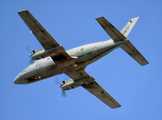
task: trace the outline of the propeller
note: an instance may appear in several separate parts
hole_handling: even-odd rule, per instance
[[[57,76],[55,79],[55,84],[60,85],[65,82],[63,81],[61,82]],[[65,90],[64,91],[61,87],[62,91],[62,95],[63,97],[67,97]]]
[[[62,95],[63,97],[67,97],[65,90],[62,89]]]
[[[36,52],[33,50],[31,50],[31,48],[29,44],[26,46],[26,51],[29,51],[27,52],[31,54],[34,53]],[[32,64],[34,61],[30,56],[29,64]],[[32,51],[32,52],[31,53],[31,51]]]

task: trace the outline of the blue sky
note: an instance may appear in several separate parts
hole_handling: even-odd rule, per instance
[[[1,62],[0,77],[0,120],[63,120],[67,119],[74,120],[102,120],[106,119],[121,120],[141,120],[145,119],[150,120],[154,119],[158,120],[162,119],[161,113],[162,99],[162,81],[161,77],[162,55],[161,39],[162,23],[161,25],[162,17],[161,0],[139,0],[133,1],[127,0],[119,1],[115,0],[111,1],[105,0],[93,0],[85,1],[63,0],[58,2],[57,0],[28,0],[24,1],[18,0],[6,0],[2,2],[2,0],[0,2],[0,38],[1,42],[0,47]],[[120,103],[122,107],[115,109],[111,109],[84,89],[80,87],[73,90],[67,91],[67,97],[62,97],[59,85],[54,82],[58,79],[61,81],[69,79],[66,75],[63,74],[56,77],[52,77],[48,79],[35,83],[27,85],[17,85],[13,83],[13,81],[17,74],[29,65],[29,52],[25,49],[29,45],[31,50],[36,50],[42,48],[40,44],[16,12],[22,10],[29,10],[35,17],[58,42],[59,44],[63,45],[66,50],[86,44],[111,39],[97,22],[95,18],[103,16],[111,22],[117,29],[121,30],[130,19],[136,17],[140,17],[128,37],[129,39],[146,58],[151,63],[142,67],[121,49],[120,48],[114,51],[100,60],[90,65],[86,69],[87,73],[94,77],[98,83]]]

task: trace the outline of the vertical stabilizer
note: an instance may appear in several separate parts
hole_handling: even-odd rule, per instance
[[[120,32],[126,37],[127,37],[130,32],[135,24],[139,18],[140,17],[135,17],[137,18],[132,18],[125,26]]]

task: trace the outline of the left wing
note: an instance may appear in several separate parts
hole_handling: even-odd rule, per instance
[[[59,46],[59,44],[57,42],[45,29],[34,17],[27,9],[26,11],[22,11],[18,12],[18,13],[29,28],[41,44],[43,47],[43,48],[48,49],[50,48]]]
[[[64,48],[57,43],[57,42],[46,30],[34,17],[27,9],[26,11],[22,11],[18,12],[18,13],[23,20],[32,32],[34,35],[38,40],[43,47],[45,49],[56,48],[54,47],[58,48],[59,46],[59,50],[58,54],[54,55],[56,56],[50,56],[54,59],[52,60],[68,59],[67,60],[71,59],[71,58],[66,52]]]
[[[122,106],[109,94],[97,83],[93,77],[92,76],[90,80],[92,81],[87,81],[87,85],[86,83],[81,86],[83,87],[99,99],[107,105],[112,108],[116,108]],[[90,77],[84,70],[83,68],[82,70],[78,71],[74,70],[70,71],[67,71],[66,74],[67,75],[73,79],[74,80],[84,79],[84,78],[88,80]]]

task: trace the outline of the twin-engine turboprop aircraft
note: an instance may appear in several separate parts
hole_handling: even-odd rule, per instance
[[[38,60],[33,63],[22,71],[22,72],[18,74],[14,81],[15,84],[27,84],[39,81],[56,75],[64,73],[73,79],[71,79],[63,82],[60,86],[63,90],[69,90],[81,86],[90,92],[97,97],[111,108],[116,108],[122,106],[111,96],[96,82],[94,78],[86,73],[84,69],[88,65],[98,60],[112,51],[120,47],[139,63],[141,66],[148,64],[148,62],[132,44],[127,38],[128,35],[131,30],[139,17],[131,19],[121,31],[119,31],[108,21],[104,17],[96,18],[97,21],[112,39],[106,41],[89,44],[85,45],[65,51],[64,47],[58,44],[57,42],[44,28],[32,15],[29,11],[21,11],[17,14],[19,14],[29,28],[38,40],[43,47],[44,48],[33,52],[30,56],[33,60]]]

